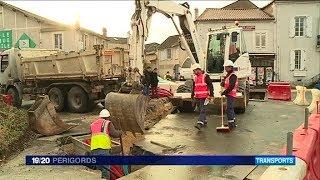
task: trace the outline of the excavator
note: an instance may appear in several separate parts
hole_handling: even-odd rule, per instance
[[[222,27],[221,29],[209,31],[205,42],[201,41],[193,20],[188,2],[180,4],[173,1],[135,0],[135,11],[132,17],[131,22],[130,51],[130,60],[132,66],[142,72],[144,67],[151,62],[146,61],[144,50],[146,41],[148,37],[150,28],[150,24],[153,14],[157,13],[161,13],[171,20],[180,38],[180,47],[186,51],[193,64],[198,62],[204,71],[209,74],[213,80],[215,100],[212,104],[219,104],[220,100],[220,84],[221,76],[225,73],[223,67],[224,61],[229,59],[233,61],[236,67],[236,71],[239,81],[239,91],[236,98],[235,107],[239,107],[240,110],[244,111],[249,100],[247,95],[248,91],[248,78],[251,73],[251,65],[248,53],[246,49],[241,27],[236,26],[231,28]],[[140,94],[133,94],[111,93],[106,95],[105,102],[106,108],[108,108],[112,116],[111,120],[117,128],[127,131],[143,133],[146,108],[149,99]],[[175,92],[175,97],[181,100],[186,107],[181,107],[189,109],[191,104],[190,92],[182,92],[184,93]],[[206,51],[202,50],[204,46],[207,47]],[[192,71],[191,67],[189,70]]]
[[[180,38],[181,48],[186,51],[193,64],[198,62],[204,71],[213,79],[215,100],[214,104],[219,104],[220,79],[223,74],[223,62],[229,59],[233,60],[236,67],[236,73],[239,79],[239,90],[235,105],[245,109],[248,99],[246,95],[248,78],[251,72],[251,66],[248,54],[246,51],[242,34],[242,29],[239,27],[228,28],[224,27],[220,29],[209,31],[205,42],[201,41],[198,34],[190,11],[190,7],[188,3],[184,3],[180,4],[173,1],[149,0],[135,0],[135,11],[131,19],[131,34],[129,39],[130,49],[130,64],[133,68],[137,68],[142,73],[145,66],[149,65],[145,57],[145,43],[148,37],[152,15],[156,13],[161,13],[171,20]],[[116,128],[126,131],[137,133],[145,133],[145,123],[146,111],[149,99],[143,95],[139,94],[128,94],[116,92],[109,92],[105,98],[105,107],[111,112],[111,120]],[[73,126],[64,124],[53,112],[54,108],[50,108],[50,102],[42,100],[32,106],[29,115],[32,123],[35,130],[46,135],[51,135],[70,130]],[[183,102],[190,110],[190,92],[176,92],[175,97]],[[42,107],[42,111],[46,111],[47,116],[41,118],[42,114],[38,108]],[[205,52],[202,47],[207,47]]]

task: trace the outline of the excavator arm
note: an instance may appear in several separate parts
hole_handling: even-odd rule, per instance
[[[162,14],[171,19],[175,27],[180,38],[181,42],[188,54],[193,63],[197,63],[202,62],[201,66],[204,67],[205,60],[205,55],[201,47],[198,34],[193,21],[192,16],[187,3],[179,4],[172,1],[168,1],[140,0],[135,0],[136,9],[131,19],[131,34],[129,39],[130,49],[130,57],[131,65],[138,68],[142,72],[144,63],[149,64],[146,60],[144,51],[145,47],[145,41],[147,40],[149,33],[151,19],[153,14],[158,12]],[[180,23],[177,23],[174,17],[178,17]]]

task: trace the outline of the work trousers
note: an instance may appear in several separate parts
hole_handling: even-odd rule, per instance
[[[143,95],[148,96],[149,96],[150,92],[150,85],[144,85],[143,90]]]
[[[198,123],[204,124],[206,121],[206,106],[204,104],[206,99],[205,98],[203,99],[196,99],[196,102],[199,109],[200,115],[199,113]]]
[[[108,165],[97,165],[97,167],[96,165],[97,169],[101,170],[102,174],[102,178],[106,179],[110,179],[110,173],[108,169],[110,169],[110,166]],[[95,156],[106,156],[110,154],[110,151],[106,149],[99,149],[101,148],[97,149],[91,150],[91,154]]]
[[[229,123],[233,123],[235,122],[235,118],[234,105],[235,98],[231,96],[227,95],[226,98],[227,96],[227,107],[226,111],[228,120]]]

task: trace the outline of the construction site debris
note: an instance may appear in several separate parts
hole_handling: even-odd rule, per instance
[[[134,143],[145,138],[144,137],[142,134],[138,133],[133,134],[132,132],[126,132],[126,133],[122,135],[122,143],[124,154],[125,155],[130,155],[131,151],[132,146],[133,148]]]
[[[172,104],[167,97],[162,98],[156,99],[151,99],[148,104],[146,116],[144,124],[145,129],[147,130],[149,129],[157,123],[163,118],[170,114],[173,109],[173,105]]]
[[[30,128],[34,131],[43,135],[48,135],[46,136],[60,134],[69,130],[77,126],[76,124],[67,124],[62,121],[57,114],[53,103],[51,103],[48,96],[43,96],[37,98],[35,103],[32,105],[28,111],[29,121]]]
[[[28,142],[35,137],[35,133],[34,135],[28,128],[28,123],[27,119],[28,119],[27,113],[25,110],[19,109],[16,108],[8,105],[2,101],[0,101],[0,161],[16,151],[24,149]]]

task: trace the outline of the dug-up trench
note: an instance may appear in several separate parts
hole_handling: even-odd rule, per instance
[[[85,155],[84,151],[79,152],[79,148],[73,144],[72,137],[80,139],[83,136],[90,136],[88,129],[91,122],[95,120],[99,111],[97,109],[92,113],[82,116],[80,121],[85,122],[82,128],[84,132],[77,135],[73,135],[67,132],[59,135],[45,137],[31,131],[28,126],[27,111],[23,109],[18,109],[4,105],[0,105],[0,118],[2,118],[0,122],[0,146],[1,144],[0,152],[2,165],[6,167],[6,163],[9,162],[7,165],[12,170],[14,166],[14,158],[20,156],[34,154],[66,155]],[[152,99],[148,102],[144,124],[145,129],[147,130],[153,126],[163,118],[172,112],[173,106],[168,98],[160,98],[158,99]],[[139,133],[124,132],[126,133],[122,137],[123,151],[125,155],[140,154],[136,152],[132,153],[133,145],[136,141],[144,138],[144,134]],[[12,121],[18,122],[22,125],[14,126],[9,125],[14,123],[12,122],[3,123],[6,118]],[[18,136],[8,142],[3,140],[12,135]],[[132,167],[132,171],[139,169],[142,166]],[[65,120],[62,113],[61,119]],[[119,139],[114,139],[114,141],[119,142]],[[4,112],[9,111],[5,116]],[[13,161],[11,165],[9,161]],[[15,149],[11,150],[13,146]],[[27,149],[24,152],[23,149]],[[16,132],[19,128],[20,130]]]

